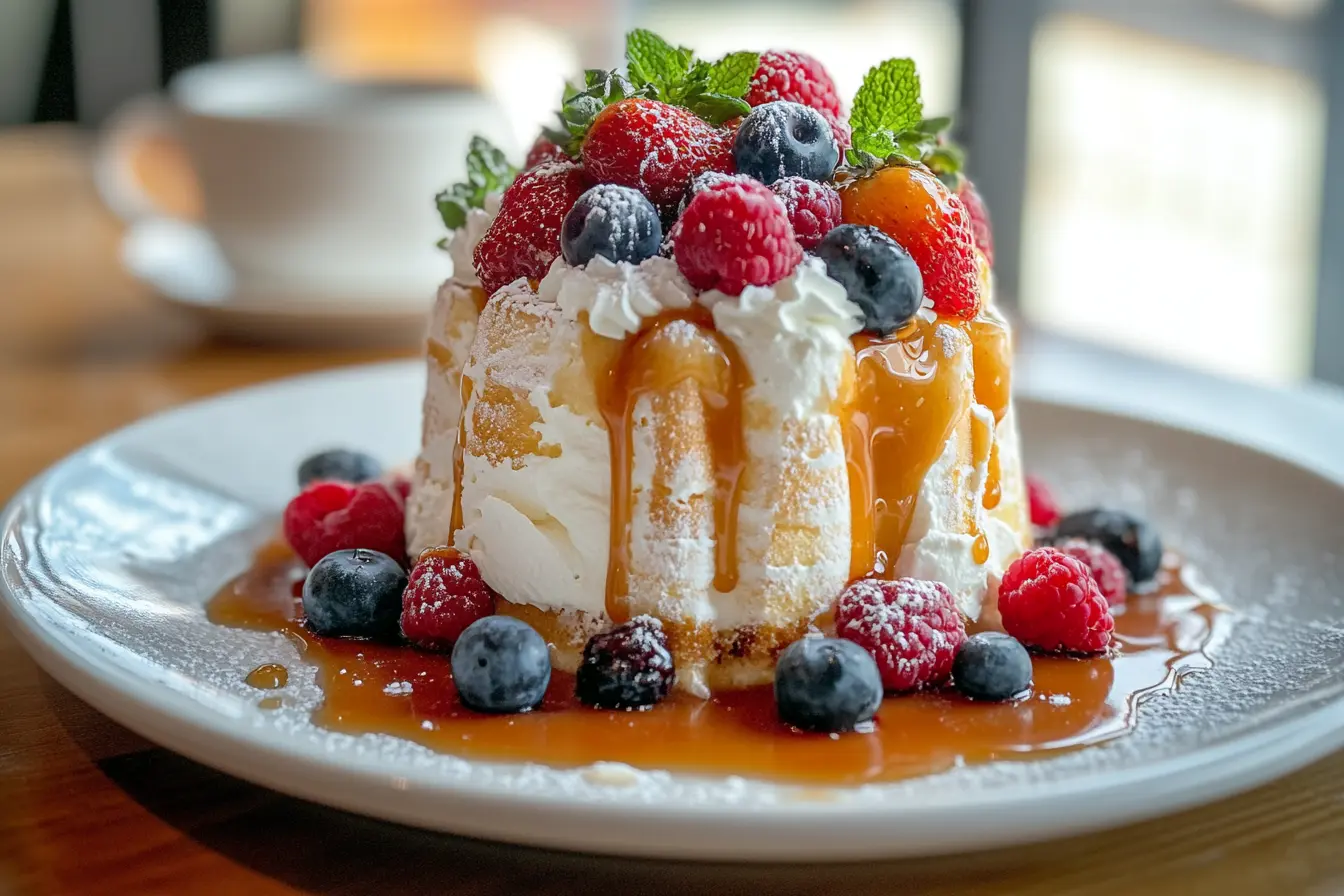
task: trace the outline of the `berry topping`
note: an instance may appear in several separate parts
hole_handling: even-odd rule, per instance
[[[1114,622],[1109,606],[1087,566],[1081,561],[1051,548],[1037,548],[1026,553],[1011,564],[1004,573],[999,591],[998,606],[1004,629],[1025,645],[1042,651],[1093,654],[1104,651],[1110,644]]]
[[[969,179],[961,178],[957,192],[967,210],[975,244],[992,266],[994,258],[993,239],[989,211],[983,199],[974,185]]]
[[[650,616],[639,616],[608,631],[593,636],[586,644],[576,677],[576,694],[582,702],[599,709],[620,710],[647,709],[667,696],[675,678],[673,662],[660,621]]]
[[[807,731],[845,732],[871,721],[882,701],[882,681],[873,657],[851,641],[833,638],[806,637],[790,645],[780,654],[775,671],[774,691],[779,717],[786,723]]]
[[[1128,586],[1128,578],[1126,570],[1117,557],[1098,543],[1086,541],[1078,538],[1070,538],[1062,541],[1055,546],[1057,550],[1080,561],[1088,568],[1109,606],[1113,608],[1122,604],[1126,601]]]
[[[361,549],[334,551],[321,558],[310,570],[303,584],[302,601],[308,626],[318,634],[338,637],[343,636],[391,639],[397,637],[402,595],[407,583],[406,573],[398,562],[384,553]]]
[[[839,196],[831,186],[797,177],[792,176],[778,179],[770,187],[784,204],[799,244],[806,250],[812,250],[822,241],[823,237],[841,222],[841,210]]]
[[[923,301],[923,281],[918,265],[898,243],[875,227],[843,223],[830,231],[816,248],[816,254],[826,265],[828,275],[845,287],[849,299],[863,309],[865,329],[884,336],[896,331],[915,316]]]
[[[1015,638],[1000,632],[984,632],[968,637],[957,653],[953,666],[953,684],[962,694],[975,700],[992,701],[1006,701],[1026,690],[1032,682],[1032,664],[1027,650]]]
[[[733,172],[732,134],[712,126],[687,109],[646,98],[630,98],[607,106],[595,116],[582,145],[583,164],[593,181],[621,185],[639,190],[661,209],[673,210],[694,177],[706,171]]]
[[[539,633],[522,621],[509,616],[489,616],[472,623],[458,639],[451,653],[451,668],[460,699],[469,709],[489,713],[514,713],[528,711],[541,703],[550,680],[551,668],[548,647]]]
[[[609,184],[601,184],[586,191],[564,217],[561,235],[561,248],[566,262],[574,266],[584,265],[598,254],[613,262],[638,263],[657,254],[663,237],[661,222],[657,211],[647,198],[632,188]]]
[[[754,107],[781,100],[794,102],[810,107],[823,115],[832,128],[835,139],[842,149],[849,146],[849,128],[843,121],[842,103],[831,77],[819,61],[803,52],[771,50],[761,54],[757,69],[752,78],[745,100]]]
[[[476,272],[486,293],[490,294],[519,278],[541,279],[560,252],[560,233],[564,217],[585,189],[584,170],[571,162],[548,163],[519,175],[503,194],[499,212],[474,250],[473,258]]]
[[[801,260],[803,251],[796,239],[784,205],[767,187],[743,177],[705,187],[693,196],[673,232],[674,252],[680,269],[692,286],[700,290],[717,289],[729,295],[739,295],[747,285],[768,286],[789,275]]]
[[[956,652],[966,637],[964,622],[949,590],[942,583],[908,578],[889,581],[864,579],[853,582],[840,596],[835,612],[836,635],[860,645],[875,658],[885,690],[908,691],[942,684],[950,676]]]
[[[963,203],[931,172],[920,166],[892,165],[849,181],[840,190],[844,222],[875,226],[898,242],[916,261],[923,276],[924,292],[930,298],[937,313],[968,320],[974,318],[980,308],[980,274],[969,216]]]
[[[494,613],[496,595],[484,582],[475,563],[467,556],[451,548],[440,548],[423,553],[412,569],[402,600],[400,622],[403,636],[418,647],[431,650],[449,650],[468,626],[478,620]]]
[[[357,484],[376,479],[382,474],[382,468],[378,461],[369,455],[361,452],[345,449],[333,449],[317,453],[305,459],[298,467],[297,475],[299,488],[303,488],[317,480],[332,480]]]
[[[1026,487],[1029,505],[1029,513],[1032,526],[1042,529],[1049,529],[1056,525],[1062,516],[1059,505],[1046,482],[1038,477],[1027,475],[1026,480]]]
[[[737,172],[750,176],[766,184],[771,184],[782,177],[797,176],[816,181],[830,180],[839,160],[839,148],[829,125],[819,112],[801,104],[784,101],[776,101],[755,108],[740,124],[733,143],[733,156]]]
[[[557,162],[570,161],[570,158],[562,147],[545,136],[539,136],[530,149],[525,160],[524,170],[531,170],[547,162]]]
[[[309,485],[287,505],[283,515],[283,529],[286,540],[302,560],[311,567],[332,551],[357,548],[385,553],[400,562],[405,556],[404,501],[383,482],[370,482],[355,486],[340,482],[320,481]]]
[[[1161,566],[1163,547],[1156,530],[1144,520],[1125,511],[1102,508],[1094,508],[1069,514],[1058,521],[1054,534],[1056,539],[1079,538],[1097,543],[1116,556],[1124,567],[1132,585],[1142,585],[1153,579]]]

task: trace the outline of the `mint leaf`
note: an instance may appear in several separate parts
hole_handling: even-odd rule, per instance
[[[870,69],[854,99],[850,119],[853,149],[883,158],[899,150],[897,135],[919,126],[923,116],[919,77],[911,59],[890,59]]]
[[[517,174],[517,169],[509,163],[503,151],[481,136],[475,136],[471,140],[467,157],[467,176],[465,182],[455,184],[435,196],[436,205],[445,226],[452,230],[465,225],[468,208],[482,208],[486,195],[505,189]]]
[[[716,93],[694,95],[686,99],[685,105],[699,117],[717,126],[730,119],[748,114],[752,108],[745,101],[737,97]]]
[[[741,51],[726,55],[711,66],[708,76],[708,89],[710,93],[740,98],[747,93],[752,78],[759,66],[759,54],[746,51]]]
[[[647,84],[653,86],[657,93],[657,98],[665,101],[685,80],[694,60],[693,52],[686,48],[674,47],[656,34],[645,29],[634,29],[626,36],[626,58],[630,80],[638,84]]]

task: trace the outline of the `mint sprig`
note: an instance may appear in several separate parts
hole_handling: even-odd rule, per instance
[[[751,107],[742,99],[759,64],[759,54],[744,52],[731,53],[714,63],[696,59],[691,49],[674,46],[647,29],[636,29],[627,34],[626,47],[627,71],[631,82],[649,87],[654,98],[666,103],[684,107],[715,125],[749,112]]]
[[[467,177],[465,182],[455,184],[435,196],[436,205],[446,228],[456,229],[464,226],[469,208],[482,208],[486,195],[502,190],[510,184],[519,170],[509,163],[503,151],[481,136],[474,136],[471,140],[467,157]]]
[[[851,165],[860,165],[869,159],[883,159],[897,154],[917,161],[921,157],[920,144],[924,132],[919,129],[923,116],[919,77],[912,59],[899,58],[887,60],[870,69],[855,97],[850,115],[851,149],[847,157]]]

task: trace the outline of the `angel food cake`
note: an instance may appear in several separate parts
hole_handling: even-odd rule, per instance
[[[439,196],[456,273],[439,291],[430,326],[422,440],[405,513],[409,554],[448,547],[473,561],[501,613],[539,632],[557,669],[578,670],[612,627],[648,619],[661,633],[678,688],[699,695],[772,681],[781,651],[831,621],[841,593],[892,580],[932,583],[949,616],[993,618],[1003,572],[1032,544],[1010,389],[1011,337],[994,304],[989,222],[943,119],[925,119],[910,60],[889,60],[870,71],[846,121],[831,80],[814,60],[797,53],[738,53],[709,64],[642,31],[630,35],[627,73],[589,72],[518,171],[483,140],[473,143],[468,181]]]

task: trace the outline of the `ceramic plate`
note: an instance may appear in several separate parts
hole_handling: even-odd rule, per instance
[[[371,815],[460,834],[587,851],[692,858],[826,860],[948,852],[1047,838],[1133,821],[1228,795],[1304,765],[1344,743],[1344,559],[1336,554],[1344,527],[1344,482],[1236,444],[1129,417],[1023,398],[1020,407],[1030,466],[1048,473],[1069,504],[1104,500],[1148,513],[1235,609],[1235,621],[1213,651],[1214,669],[1188,677],[1175,695],[1143,703],[1132,736],[1047,760],[971,766],[916,780],[833,791],[825,801],[785,784],[609,768],[557,770],[544,766],[465,761],[387,736],[335,734],[312,725],[308,712],[320,698],[311,671],[282,636],[220,628],[207,623],[201,605],[272,532],[302,456],[333,444],[359,445],[391,463],[407,459],[417,443],[422,367],[401,363],[300,378],[242,391],[159,415],[102,439],[54,466],[19,493],[0,521],[0,583],[9,623],[43,667],[82,698],[136,732],[202,762],[287,793]],[[263,712],[242,676],[257,664],[277,659],[293,669],[285,709]]]

